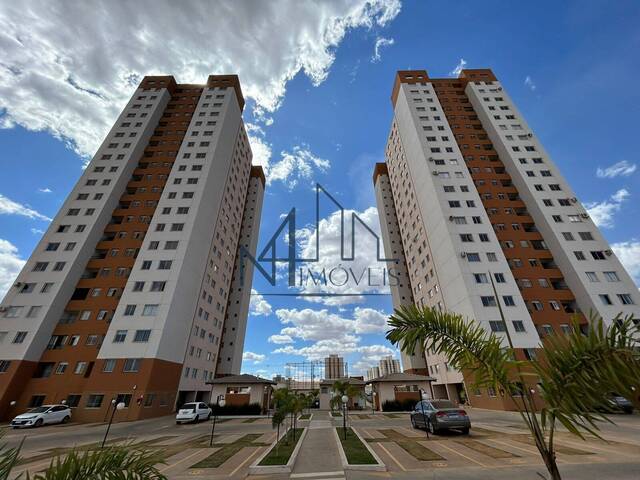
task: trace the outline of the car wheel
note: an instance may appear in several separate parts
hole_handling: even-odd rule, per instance
[[[466,427],[461,430],[463,435],[468,435],[470,431],[470,428],[468,427]]]
[[[69,422],[70,418],[68,415],[64,417],[61,422],[63,424],[67,424]]]
[[[207,420],[208,422],[211,418],[211,413],[209,412],[207,416]]]
[[[412,415],[411,420],[411,425],[413,429],[417,429],[417,426],[414,418]]]
[[[434,435],[437,434],[438,430],[435,427],[431,421],[428,421],[427,426],[429,433]]]
[[[176,425],[180,425],[182,423],[180,421],[176,421]]]
[[[40,417],[39,420],[38,418],[34,424],[35,427],[41,427],[43,424],[44,423],[42,419]]]

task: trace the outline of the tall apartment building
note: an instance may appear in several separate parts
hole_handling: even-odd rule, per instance
[[[399,285],[392,289],[394,307],[409,304],[426,305],[458,313],[479,323],[503,337],[505,326],[500,320],[497,303],[503,307],[519,358],[531,358],[543,337],[567,331],[576,312],[584,328],[590,310],[609,322],[619,313],[640,317],[640,297],[636,286],[492,71],[487,69],[463,70],[458,78],[431,79],[425,70],[397,72],[391,98],[394,114],[386,149],[386,162],[375,165],[374,182],[387,259],[394,258],[401,275]],[[447,363],[447,359],[428,351],[402,360],[407,370],[427,368],[434,381],[434,395],[456,400],[462,392],[464,377]],[[471,404],[493,408],[510,408],[497,393],[490,389],[467,392]],[[493,295],[492,278],[498,295]]]
[[[394,359],[391,355],[388,355],[379,360],[379,365],[380,375],[383,376],[395,373],[401,373],[400,363],[398,359]]]
[[[346,377],[345,370],[345,365],[343,357],[333,354],[332,354],[324,359],[324,378],[328,380],[329,379],[337,379]]]
[[[399,359],[395,359],[390,355],[384,357],[378,361],[378,366],[374,366],[369,368],[366,373],[366,379],[369,380],[383,376],[395,373],[401,373],[402,371]]]
[[[251,166],[252,155],[242,119],[244,102],[237,75],[210,76],[205,85],[177,84],[172,76],[145,77],[61,208],[0,306],[0,414],[5,418],[40,404],[66,401],[74,410],[74,418],[81,421],[103,421],[113,399],[128,406],[115,420],[130,420],[166,414],[183,401],[206,399],[210,388],[205,383],[217,376],[240,373],[252,270],[249,264],[246,285],[239,285],[237,271],[240,245],[255,254],[265,180],[261,168]]]

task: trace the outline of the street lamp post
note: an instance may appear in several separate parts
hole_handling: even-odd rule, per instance
[[[343,426],[344,438],[346,441],[347,437],[346,426],[347,404],[349,398],[347,395],[343,395],[341,399],[343,403]]]
[[[372,391],[372,414],[375,415],[375,398],[377,394],[375,391]]]
[[[110,429],[115,413],[117,410],[121,410],[125,408],[125,404],[124,402],[120,402],[116,404],[116,399],[112,399],[111,404],[112,408],[112,412],[109,421],[107,429],[100,448],[104,448]]]
[[[428,440],[429,438],[429,428],[428,423],[430,423],[430,420],[428,420],[425,414],[424,406],[424,402],[428,397],[428,395],[421,389],[419,389],[421,400],[420,405],[421,403],[422,416],[423,414],[423,420],[425,425],[425,429],[427,437]]]
[[[224,407],[225,403],[224,399],[225,395],[223,394],[219,394],[216,399],[216,403],[214,405],[214,414],[211,433],[210,440],[210,447],[212,446],[214,435],[215,428],[217,417],[217,408],[220,407]]]

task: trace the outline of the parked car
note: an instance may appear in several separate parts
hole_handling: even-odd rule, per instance
[[[204,402],[193,402],[184,404],[178,411],[176,415],[176,424],[179,424],[187,422],[192,422],[196,423],[200,420],[207,420],[211,417],[212,411]]]
[[[617,394],[612,394],[607,400],[608,404],[606,408],[602,410],[610,410],[616,412],[622,411],[627,414],[633,414],[634,406],[631,401]]]
[[[72,413],[69,406],[60,404],[54,405],[44,405],[30,409],[29,411],[17,416],[12,420],[11,425],[14,428],[35,427],[39,427],[46,424],[67,423],[71,418]]]
[[[430,433],[435,434],[440,431],[452,429],[460,430],[464,434],[468,434],[471,427],[470,419],[466,411],[453,404],[450,400],[442,399],[435,399],[431,400],[424,400],[417,403],[410,416],[412,427],[417,428],[428,429]]]

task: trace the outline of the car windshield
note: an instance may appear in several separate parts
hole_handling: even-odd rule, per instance
[[[447,400],[432,400],[431,403],[435,409],[439,409],[456,408],[456,407],[451,401]]]
[[[185,409],[193,409],[195,408],[195,404],[193,403],[186,403],[180,408]]]
[[[29,410],[27,413],[43,413],[47,411],[50,407],[40,406],[42,407],[37,407]]]

